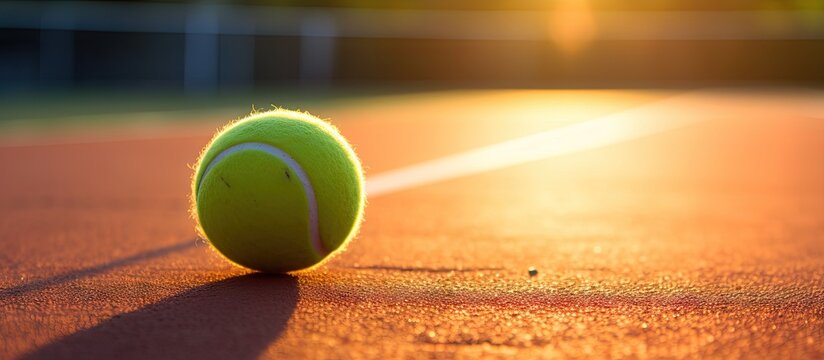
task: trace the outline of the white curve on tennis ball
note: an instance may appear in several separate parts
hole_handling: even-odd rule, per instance
[[[228,156],[243,151],[260,151],[275,157],[285,163],[297,176],[304,190],[307,201],[309,216],[309,232],[311,244],[316,253],[323,257],[329,254],[329,252],[321,241],[319,231],[317,202],[314,190],[304,169],[286,152],[278,148],[268,144],[253,142],[243,143],[232,146],[222,151],[209,162],[198,182],[197,192],[199,197],[200,188],[203,179],[207,176],[214,166]]]

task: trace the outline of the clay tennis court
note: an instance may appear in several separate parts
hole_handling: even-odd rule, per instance
[[[368,206],[361,232],[345,251],[317,270],[291,275],[263,275],[230,265],[197,236],[189,211],[191,165],[216,128],[244,112],[151,114],[160,121],[135,133],[129,126],[133,113],[110,113],[118,125],[3,136],[0,142],[0,335],[0,357],[32,359],[79,358],[381,358],[566,357],[821,358],[824,351],[824,95],[817,89],[709,89],[685,91],[597,90],[501,90],[429,92],[341,99],[304,109],[332,121],[353,144],[367,171]],[[164,122],[164,116],[188,120]]]

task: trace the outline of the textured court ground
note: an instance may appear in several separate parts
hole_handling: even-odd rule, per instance
[[[188,211],[189,167],[224,115],[159,127],[135,137],[117,130],[0,141],[0,358],[348,358],[559,357],[822,358],[824,351],[824,93],[792,90],[726,91],[722,97],[734,100],[733,111],[695,111],[696,123],[646,137],[370,197],[362,232],[346,251],[317,271],[291,276],[264,276],[231,266],[197,238]],[[679,95],[679,91],[512,91],[433,92],[361,99],[308,109],[332,120],[352,142],[367,167],[367,178],[411,165],[645,106]],[[680,114],[662,112],[660,120],[693,115],[683,107]],[[703,97],[711,110],[719,93]],[[529,277],[530,265],[539,272]]]

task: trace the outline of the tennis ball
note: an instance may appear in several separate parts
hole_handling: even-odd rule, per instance
[[[234,263],[263,272],[281,273],[309,268],[318,264],[340,250],[356,234],[361,221],[365,200],[361,165],[352,148],[332,125],[309,114],[285,110],[275,110],[255,114],[228,125],[217,133],[200,155],[192,181],[193,214],[198,222],[199,229],[217,251]]]

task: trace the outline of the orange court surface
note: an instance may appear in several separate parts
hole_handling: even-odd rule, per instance
[[[122,120],[104,127],[3,131],[0,141],[0,359],[331,358],[544,358],[573,357],[822,359],[824,349],[824,92],[794,88],[695,90],[487,90],[437,91],[345,98],[300,108],[334,123],[355,148],[366,170],[368,203],[361,231],[342,253],[315,270],[288,275],[263,275],[230,264],[198,237],[189,210],[191,165],[216,128],[249,110],[100,114]],[[135,130],[130,119],[147,117],[159,120]]]

